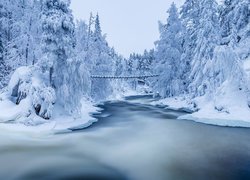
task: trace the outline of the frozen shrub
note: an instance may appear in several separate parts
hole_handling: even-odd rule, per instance
[[[40,87],[36,89],[35,89],[32,95],[33,98],[32,99],[33,106],[35,110],[36,114],[45,119],[50,119],[50,118],[52,115],[53,105],[55,102],[56,98],[54,89],[50,87],[46,87],[40,88]]]
[[[22,100],[28,98],[30,98],[31,102],[30,106],[30,110],[34,112],[39,116],[45,119],[50,119],[52,115],[53,106],[55,103],[56,97],[54,89],[45,85],[45,83],[41,83],[40,79],[42,79],[42,77],[38,75],[34,75],[34,71],[35,70],[30,67],[19,67],[14,73],[10,81],[9,85],[9,89],[10,95],[14,102],[18,105],[19,105]]]

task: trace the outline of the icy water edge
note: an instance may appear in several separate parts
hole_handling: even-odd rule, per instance
[[[69,133],[42,135],[21,134],[9,132],[0,132],[1,137],[0,144],[0,179],[10,180],[21,179],[27,180],[40,179],[78,179],[95,180],[99,179],[110,180],[126,180],[192,180],[196,179],[203,180],[219,180],[223,179],[234,180],[246,180],[250,179],[250,129],[244,128],[231,128],[206,125],[188,121],[177,120],[178,116],[185,114],[185,112],[179,111],[168,110],[163,107],[150,106],[146,103],[153,99],[149,96],[128,97],[126,101],[107,102],[100,106],[104,111],[100,114],[95,116],[99,121],[89,128]]]

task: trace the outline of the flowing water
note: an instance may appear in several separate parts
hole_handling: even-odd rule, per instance
[[[188,121],[177,120],[176,118],[186,112],[169,110],[163,107],[146,105],[153,99],[149,96],[139,96],[137,97],[131,97],[124,101],[111,102],[107,102],[100,106],[104,110],[101,114],[95,115],[99,121],[89,128],[69,133],[51,134],[17,133],[1,130],[0,135],[0,179],[8,180],[9,179],[37,180],[58,179],[75,179],[98,180],[96,179],[119,180],[169,180],[207,180],[241,180],[250,180],[250,129],[240,128],[232,128],[211,126]]]

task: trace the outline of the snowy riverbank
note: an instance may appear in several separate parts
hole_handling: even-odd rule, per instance
[[[250,127],[250,110],[244,102],[241,96],[235,96],[234,100],[227,99],[221,99],[219,104],[224,104],[224,109],[218,109],[218,103],[214,100],[208,100],[204,97],[197,98],[193,100],[181,97],[172,98],[168,98],[157,101],[150,103],[153,105],[162,105],[167,106],[168,109],[172,109],[176,110],[181,109],[192,113],[185,115],[181,116],[177,119],[182,120],[189,120],[197,122],[202,123],[213,125],[223,126],[236,127]],[[227,100],[231,100],[228,103]]]
[[[24,100],[18,105],[17,105],[7,98],[7,94],[2,94],[0,98],[0,129],[7,129],[16,131],[35,132],[51,132],[65,131],[75,129],[84,128],[89,126],[93,123],[98,121],[90,115],[94,113],[99,113],[100,109],[94,106],[94,104],[90,101],[82,98],[82,108],[81,113],[78,117],[74,117],[69,115],[64,111],[62,107],[55,105],[53,114],[50,120],[46,120],[30,112],[30,101],[28,98]]]

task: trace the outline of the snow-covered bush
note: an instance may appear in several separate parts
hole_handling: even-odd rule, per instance
[[[26,98],[29,93],[30,89],[30,85],[32,76],[32,72],[30,68],[26,67],[20,67],[14,72],[11,78],[8,86],[11,97],[14,97],[15,99],[15,103],[18,104],[20,103],[22,99]]]
[[[35,68],[33,67],[21,67],[16,70],[11,78],[8,88],[9,88],[9,94],[12,101],[18,105],[20,104],[22,100],[26,99],[30,99],[30,105],[29,109],[30,111],[35,113],[41,117],[45,119],[47,119],[51,118],[52,114],[53,105],[54,105],[56,98],[54,89],[46,86],[43,77],[39,74],[35,72]]]
[[[245,72],[242,65],[242,62],[238,56],[233,49],[227,46],[220,46],[215,49],[215,55],[213,60],[213,64],[211,65],[210,74],[212,74],[210,81],[210,92],[216,92],[214,95],[215,108],[220,111],[230,112],[230,110],[224,110],[231,106],[237,102],[237,106],[245,106],[245,107],[249,106],[248,97],[249,99],[249,89],[248,80]]]
[[[50,87],[42,87],[44,88],[39,87],[38,89],[34,89],[32,96],[32,100],[33,106],[36,112],[36,114],[45,119],[49,119],[52,115],[53,109],[53,105],[55,102],[56,98],[54,89]]]

